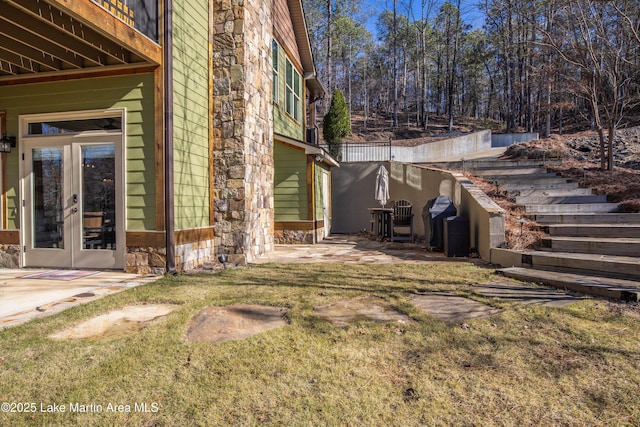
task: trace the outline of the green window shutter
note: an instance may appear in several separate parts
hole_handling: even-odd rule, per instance
[[[293,67],[290,61],[287,58],[286,65],[286,103],[285,108],[287,113],[291,115],[293,107],[293,98],[292,94],[293,78]]]
[[[278,83],[279,77],[279,45],[274,39],[272,42],[272,54],[273,77],[272,93],[274,103],[279,103],[279,95],[278,97],[279,87]]]

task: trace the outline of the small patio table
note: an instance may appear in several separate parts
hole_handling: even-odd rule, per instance
[[[391,234],[391,216],[393,212],[393,208],[368,208],[370,215],[371,228],[370,232],[375,236],[379,236],[383,239],[386,238],[390,238]]]

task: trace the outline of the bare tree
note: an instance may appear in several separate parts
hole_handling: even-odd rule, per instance
[[[590,107],[595,129],[599,134],[601,166],[601,170],[613,170],[613,147],[615,132],[629,106],[637,100],[637,90],[632,90],[640,74],[640,70],[636,62],[640,51],[640,45],[634,37],[638,32],[638,22],[626,19],[626,12],[638,6],[631,0],[616,3],[591,0],[572,0],[555,4],[554,25],[560,27],[559,36],[545,30],[544,43],[554,48],[564,60],[574,67],[575,72],[565,74],[565,78],[571,81],[571,91],[577,96],[587,101]]]

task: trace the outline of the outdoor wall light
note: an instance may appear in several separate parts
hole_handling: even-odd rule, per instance
[[[318,154],[315,158],[316,162],[320,162],[324,161],[324,157],[319,155]]]
[[[12,148],[16,147],[16,137],[9,137],[5,134],[0,140],[0,153],[10,153]]]
[[[218,261],[223,264],[223,268],[226,269],[227,259],[226,255],[224,254],[222,254],[218,257]]]

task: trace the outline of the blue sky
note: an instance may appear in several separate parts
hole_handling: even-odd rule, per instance
[[[481,28],[484,22],[484,12],[477,5],[479,0],[461,0],[461,5],[462,15],[464,22],[471,25],[474,29]],[[393,0],[365,0],[366,13],[370,15],[366,23],[367,28],[375,37],[377,16],[385,10],[392,10],[393,6]],[[419,19],[421,16],[421,6],[422,0],[413,0],[413,19]],[[397,11],[401,14],[407,14],[407,8],[408,0],[397,0]],[[436,15],[441,5],[446,0],[439,0],[431,13],[431,18]]]

